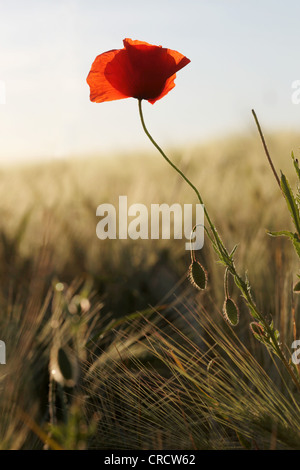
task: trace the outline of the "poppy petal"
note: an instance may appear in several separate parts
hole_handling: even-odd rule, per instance
[[[174,59],[176,66],[176,72],[178,71],[190,63],[190,59],[189,59],[180,53],[174,50],[168,49],[167,50],[168,54]]]
[[[153,104],[153,103],[167,94],[175,85],[174,81],[176,72],[188,64],[190,60],[178,52],[158,46],[151,45],[145,42],[140,41],[136,41],[126,38],[123,42],[130,62],[132,67],[131,78],[135,94],[131,95],[139,99],[146,99]],[[168,79],[173,76],[172,81]]]
[[[93,63],[90,71],[87,78],[87,82],[90,87],[90,100],[97,103],[127,98],[130,96],[123,93],[117,88],[112,85],[105,75],[105,71],[107,67],[111,62],[118,54],[121,50],[112,50],[99,55],[98,55]]]
[[[176,74],[175,74],[170,77],[169,77],[165,83],[165,86],[163,90],[160,95],[153,99],[149,99],[148,101],[152,104],[153,104],[158,100],[164,97],[170,91],[175,87],[175,83],[174,81],[176,77]]]
[[[125,38],[123,41],[123,42],[125,49],[126,49],[128,45],[131,46],[133,46],[141,49],[142,50],[149,47],[154,49],[159,47],[160,48],[163,46],[158,46],[150,44],[146,42],[137,40],[133,40],[129,38]]]
[[[148,100],[152,104],[167,94],[175,85],[176,72],[188,64],[190,60],[178,52],[173,50],[150,44],[140,41],[127,38],[123,41],[124,49],[112,50],[100,55],[95,59],[90,72],[87,78],[87,82],[90,87],[90,99],[95,102],[99,102],[116,100],[131,97]]]

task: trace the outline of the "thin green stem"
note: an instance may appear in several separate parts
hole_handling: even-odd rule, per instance
[[[215,230],[205,207],[201,196],[198,190],[195,186],[175,164],[169,159],[159,145],[158,145],[149,132],[145,124],[145,123],[142,110],[142,100],[138,100],[139,109],[139,113],[143,129],[145,133],[151,142],[160,153],[170,166],[180,175],[193,190],[197,196],[197,197],[199,201],[204,207],[204,211],[207,219],[212,230],[213,231]]]
[[[252,108],[252,113],[262,142],[267,158],[278,185],[281,190],[281,186],[279,177],[276,171],[271,158],[262,130],[256,114],[254,110]]]
[[[159,152],[170,166],[179,174],[194,191],[199,201],[203,206],[205,215],[208,222],[211,230],[215,239],[216,244],[223,257],[229,259],[229,255],[224,245],[217,232],[215,227],[210,218],[201,196],[197,188],[186,176],[167,156],[161,148],[153,138],[146,127],[143,115],[142,108],[142,101],[140,98],[138,101],[139,113],[143,129],[145,133],[151,142],[154,146]]]
[[[228,269],[226,266],[225,270],[224,281],[224,287],[225,297],[228,298],[229,298],[228,283]]]

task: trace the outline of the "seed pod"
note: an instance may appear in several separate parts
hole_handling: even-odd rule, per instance
[[[300,293],[300,281],[298,281],[295,285],[293,289],[294,292],[299,293]]]
[[[223,314],[225,318],[225,320],[233,326],[237,325],[239,321],[239,310],[236,304],[235,303],[231,298],[227,297],[223,305]]]
[[[247,450],[251,450],[252,449],[252,445],[251,441],[250,441],[243,435],[240,432],[236,431],[236,434],[241,445],[241,446]]]
[[[257,340],[264,344],[265,346],[270,347],[270,339],[268,335],[265,331],[263,325],[257,322],[253,322],[250,324],[250,328],[256,340]],[[279,337],[279,333],[278,336],[277,335],[277,334],[275,330],[274,334],[278,337]]]
[[[250,323],[250,328],[254,336],[257,340],[262,341],[264,340],[266,336],[264,330],[263,326],[259,323],[257,322],[254,322]]]
[[[191,283],[195,287],[200,290],[204,290],[206,288],[207,282],[207,274],[205,270],[201,264],[198,261],[194,260],[191,264],[189,268],[189,274],[188,276]]]
[[[63,386],[70,387],[74,387],[77,381],[78,377],[78,367],[77,362],[72,352],[67,348],[57,347],[53,347],[51,352],[50,363],[50,371],[52,378]]]

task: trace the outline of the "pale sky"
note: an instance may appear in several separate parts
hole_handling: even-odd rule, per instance
[[[161,145],[166,147],[185,146],[230,133],[249,131],[254,127],[251,109],[255,109],[266,130],[279,129],[300,129],[300,106],[292,103],[292,82],[300,79],[299,25],[300,5],[298,0],[163,0],[142,1],[100,0],[0,0],[0,90],[5,82],[6,102],[0,105],[0,163],[57,158],[73,155],[105,154],[151,148],[141,128],[136,100],[130,99],[100,104],[91,103],[86,78],[95,57],[102,52],[123,47],[122,40],[127,37],[144,41],[177,50],[188,57],[192,62],[177,74],[176,87],[164,98],[153,105],[144,102],[145,120],[150,130]]]

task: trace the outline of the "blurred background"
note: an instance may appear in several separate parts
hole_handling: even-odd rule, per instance
[[[149,2],[112,0],[108,2],[100,0],[30,0],[25,3],[20,0],[1,1],[0,32],[0,80],[6,83],[6,104],[0,105],[0,164],[20,161],[41,160],[99,153],[107,154],[150,148],[138,123],[137,103],[132,99],[98,105],[89,101],[89,89],[86,83],[86,77],[96,56],[106,50],[123,48],[122,39],[129,37],[177,50],[190,58],[191,63],[177,74],[176,87],[167,97],[153,105],[145,104],[145,113],[149,127],[162,145],[185,146],[217,136],[248,131],[254,127],[250,109],[255,108],[267,129],[297,129],[299,122],[299,106],[292,103],[292,82],[300,78],[298,55],[298,19],[300,11],[299,1],[295,0],[273,2],[269,0],[227,0],[186,0],[153,0]]]
[[[165,162],[143,133],[139,120],[137,100],[129,99],[99,104],[91,103],[86,78],[97,54],[122,47],[126,36],[179,51],[192,61],[177,74],[176,86],[166,97],[152,105],[146,102],[143,107],[146,124],[158,143],[199,189],[210,215],[230,252],[237,243],[236,264],[241,275],[247,271],[258,308],[266,315],[272,314],[282,342],[289,346],[300,330],[300,309],[293,289],[299,266],[289,243],[281,238],[270,238],[265,230],[294,230],[287,207],[267,162],[251,112],[254,107],[259,118],[277,171],[282,170],[296,189],[291,150],[299,158],[300,133],[299,126],[300,105],[292,103],[293,83],[300,79],[299,50],[299,1],[243,0],[159,0],[145,1],[59,0],[0,0],[0,339],[7,344],[7,365],[0,365],[0,448],[43,448],[50,423],[57,443],[64,448],[191,448],[190,437],[193,433],[193,448],[229,448],[241,446],[231,427],[228,432],[225,423],[239,423],[235,430],[262,442],[267,449],[280,438],[286,447],[299,447],[299,413],[288,392],[290,416],[282,399],[285,386],[266,350],[253,336],[249,328],[251,317],[232,281],[228,290],[240,309],[241,319],[234,334],[223,319],[224,271],[206,237],[204,248],[195,254],[208,273],[208,287],[204,292],[195,290],[187,279],[190,257],[183,240],[98,240],[96,209],[102,203],[118,205],[119,195],[127,195],[130,204],[197,203],[194,193]],[[215,352],[229,361],[213,391],[206,377]],[[186,368],[193,375],[185,390],[186,376],[177,378],[174,363],[182,367],[168,346],[173,343],[175,353],[186,343]],[[208,399],[216,391],[216,413],[203,408],[203,395],[196,395],[205,382]],[[67,385],[51,372],[58,369],[59,356],[67,366]],[[168,364],[148,346],[153,339],[165,341],[157,346],[171,360]],[[219,407],[227,389],[228,396],[223,417]],[[259,362],[253,359],[252,372],[248,374],[250,352]],[[264,370],[271,381],[268,393],[265,382]],[[262,419],[260,432],[251,424]],[[219,334],[209,334],[209,321]],[[194,377],[198,376],[200,387],[194,390]],[[253,390],[261,390],[261,405]],[[186,415],[194,427],[186,429]],[[178,389],[185,398],[181,407]],[[72,372],[76,362],[81,372]],[[215,423],[221,419],[221,429]]]

